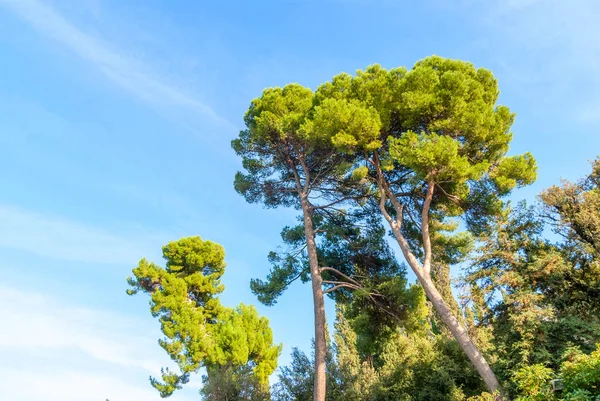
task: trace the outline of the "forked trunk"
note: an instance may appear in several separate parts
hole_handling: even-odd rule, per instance
[[[390,190],[386,183],[376,154],[375,157],[375,165],[377,169],[379,190],[381,195],[379,206],[382,215],[389,224],[393,234],[407,262],[415,274],[430,301],[444,323],[448,328],[483,380],[491,393],[503,393],[496,377],[489,365],[469,336],[466,330],[460,323],[435,286],[430,273],[432,261],[432,247],[429,226],[429,211],[435,188],[435,183],[431,178],[427,183],[427,191],[421,212],[421,231],[423,242],[423,264],[416,258],[401,230],[403,218],[404,207]],[[385,206],[386,199],[390,200],[396,212],[396,218],[392,217],[387,211]],[[502,400],[503,396],[499,395],[496,400]]]
[[[314,401],[325,401],[326,389],[326,358],[327,348],[326,344],[325,323],[324,295],[322,285],[322,279],[318,263],[317,252],[315,240],[315,234],[312,222],[312,209],[307,200],[303,198],[302,202],[303,218],[311,278],[313,294],[314,310],[315,344],[315,365],[314,388]]]

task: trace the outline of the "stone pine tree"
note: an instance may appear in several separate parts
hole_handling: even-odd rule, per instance
[[[133,271],[134,277],[127,280],[132,288],[127,291],[131,295],[141,291],[150,295],[151,314],[159,319],[164,337],[159,343],[177,365],[181,373],[163,369],[162,380],[150,378],[152,386],[157,389],[162,397],[167,397],[189,381],[190,375],[206,368],[209,394],[205,394],[209,400],[268,400],[269,377],[276,368],[281,347],[273,344],[272,332],[267,319],[259,316],[254,307],[241,304],[233,309],[221,305],[218,296],[224,289],[220,279],[225,270],[224,249],[219,244],[196,237],[190,237],[171,242],[163,247],[163,256],[166,261],[166,268],[142,259]],[[231,393],[236,381],[251,383],[253,392],[244,397]]]
[[[477,69],[470,63],[433,56],[420,61],[409,71],[402,68],[388,70],[375,65],[353,76],[343,73],[316,90],[317,106],[312,114],[309,134],[331,137],[333,145],[341,152],[355,155],[354,172],[359,167],[370,184],[373,199],[377,200],[381,214],[387,222],[405,258],[440,318],[455,338],[491,391],[500,390],[497,378],[461,323],[436,287],[432,278],[432,264],[434,259],[432,238],[444,231],[438,228],[450,219],[463,218],[468,229],[481,230],[489,216],[501,209],[501,197],[508,194],[513,188],[534,182],[536,175],[536,165],[532,155],[506,156],[512,137],[511,128],[514,116],[507,107],[495,105],[500,91],[492,73],[484,69]],[[352,129],[364,115],[369,120],[362,123],[363,130]]]
[[[253,100],[245,116],[246,129],[232,143],[233,150],[242,158],[244,171],[236,174],[234,185],[237,192],[244,196],[249,203],[260,203],[269,208],[282,207],[293,207],[301,211],[304,246],[308,262],[309,276],[312,284],[315,330],[315,356],[314,401],[324,401],[326,391],[326,355],[327,351],[325,327],[324,291],[322,274],[326,266],[319,266],[314,218],[317,211],[333,207],[346,199],[348,194],[339,195],[344,185],[345,161],[346,156],[337,151],[332,144],[331,139],[312,129],[310,118],[315,100],[313,90],[291,83],[283,88],[266,89],[260,97]],[[355,125],[348,127],[356,134],[364,129],[363,124],[369,124],[371,120],[357,110]],[[276,272],[284,281],[287,271],[281,269]]]

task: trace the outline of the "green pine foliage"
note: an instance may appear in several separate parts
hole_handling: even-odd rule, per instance
[[[288,207],[303,212],[296,223],[282,229],[282,245],[267,256],[272,268],[265,279],[252,279],[250,288],[262,304],[274,305],[281,294],[296,281],[312,282],[316,317],[314,350],[310,355],[294,348],[291,365],[282,367],[272,388],[268,379],[275,370],[281,347],[274,344],[269,322],[248,304],[230,308],[219,303],[226,256],[221,245],[194,236],[163,246],[164,267],[142,259],[129,280],[129,294],[140,292],[149,295],[151,315],[158,319],[164,337],[158,341],[177,366],[177,371],[164,369],[160,378],[151,378],[151,383],[164,398],[183,387],[194,373],[204,372],[201,395],[205,400],[317,401],[422,401],[563,400],[600,401],[600,158],[592,162],[591,172],[577,183],[564,181],[543,191],[534,205],[504,201],[513,189],[533,183],[538,169],[532,154],[508,155],[515,115],[505,106],[498,104],[499,84],[491,72],[462,61],[433,56],[417,62],[413,68],[385,69],[377,64],[351,74],[340,74],[314,90],[296,84],[267,89],[251,103],[245,117],[246,127],[231,144],[242,161],[243,171],[236,174],[234,188],[249,202],[272,208]],[[336,304],[335,332],[329,342],[322,305],[325,294]],[[458,301],[451,270],[461,267]],[[405,272],[410,266],[419,282],[410,283]],[[407,264],[400,263],[394,244],[398,244]]]
[[[165,398],[188,382],[191,374],[196,373],[202,368],[207,368],[209,386],[205,388],[209,400],[258,399],[268,392],[269,377],[276,368],[281,346],[274,345],[272,332],[267,319],[259,316],[254,307],[242,304],[233,309],[223,306],[217,296],[225,290],[220,281],[225,269],[224,250],[221,245],[195,237],[187,237],[163,246],[163,256],[166,261],[165,268],[143,259],[133,271],[134,277],[128,279],[131,289],[127,291],[131,295],[142,291],[150,296],[151,314],[159,320],[164,337],[158,341],[160,345],[178,366],[179,373],[164,368],[161,380],[151,377],[151,384]],[[240,398],[239,382],[252,383],[258,398]],[[231,392],[238,394],[237,398],[231,398]]]

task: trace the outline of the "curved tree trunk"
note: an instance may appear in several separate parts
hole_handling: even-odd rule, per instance
[[[317,252],[315,240],[315,234],[312,222],[312,208],[306,199],[302,199],[303,218],[305,231],[313,294],[315,331],[315,365],[314,388],[314,401],[325,401],[326,389],[326,356],[327,350],[325,328],[325,322],[324,295],[322,285],[322,279],[318,263]]]
[[[430,276],[416,260],[412,254],[407,252],[404,238],[399,238],[400,233],[398,227],[392,227],[392,230],[408,263],[422,286],[426,295],[433,305],[443,322],[448,328],[456,340],[492,393],[501,390],[498,380],[484,357],[470,338],[465,328],[463,327],[439,292]]]
[[[428,298],[431,302],[443,322],[448,328],[458,343],[488,387],[493,392],[500,390],[499,382],[484,357],[480,352],[469,336],[466,330],[461,324],[435,286],[432,279],[421,275],[415,272]]]
[[[460,323],[436,287],[431,277],[432,248],[429,227],[429,211],[435,188],[435,182],[431,179],[427,184],[427,191],[421,213],[421,230],[424,255],[422,264],[415,256],[401,230],[404,211],[404,207],[390,190],[385,181],[380,167],[376,158],[376,165],[378,176],[378,185],[381,195],[379,207],[382,214],[389,224],[393,234],[407,262],[417,277],[425,292],[443,322],[448,328],[483,380],[490,391],[502,394],[502,390],[496,376],[483,356],[469,336],[466,330]],[[385,205],[386,199],[390,200],[396,212],[395,218],[388,213]],[[497,399],[502,400],[504,396],[500,395]]]

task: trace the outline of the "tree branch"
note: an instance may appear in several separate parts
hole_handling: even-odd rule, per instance
[[[431,247],[431,240],[429,228],[429,212],[434,192],[435,186],[434,181],[430,179],[428,182],[428,186],[426,196],[425,198],[421,215],[421,228],[424,252],[423,268],[426,274],[430,275],[432,254]]]
[[[341,288],[347,288],[358,289],[353,287],[352,287],[347,283],[340,283],[342,284],[335,285],[335,286],[323,291],[324,294],[330,293]]]
[[[447,193],[439,183],[435,185],[442,191],[444,195],[454,203],[460,206],[460,198],[454,195]]]
[[[386,192],[383,184],[384,180],[383,173],[380,167],[379,160],[376,156],[373,160],[367,159],[376,169],[377,177],[376,177],[378,189],[380,193],[380,198],[379,207],[381,212],[385,219],[389,224],[390,226],[394,226],[395,222],[388,212],[385,206],[386,202]]]
[[[350,282],[356,285],[361,286],[361,284],[357,281],[353,279],[347,275],[343,273],[337,269],[330,267],[321,267],[320,270],[321,274],[324,271],[329,271],[333,272],[349,281]]]
[[[373,158],[374,160],[374,164],[376,168],[378,177],[381,177],[381,186],[390,200],[396,212],[397,216],[397,221],[401,218],[403,210],[403,205],[399,202],[398,198],[394,195],[387,184],[387,183],[383,177],[383,172],[381,168],[379,157],[376,151]]]
[[[310,185],[310,176],[308,168],[304,159],[301,155],[299,158],[299,160],[302,168],[304,172],[305,177],[305,181],[303,191],[306,196],[308,196],[309,189]]]
[[[337,204],[353,198],[352,196],[347,196],[349,197],[343,197],[334,201],[330,203],[325,205],[313,206],[313,207],[315,210],[320,209],[325,209],[333,206]]]
[[[357,289],[361,289],[362,287],[362,286],[349,283],[341,281],[329,280],[323,280],[324,285],[325,284],[344,285],[348,287],[349,288]]]
[[[393,194],[386,186],[385,178],[381,169],[377,154],[375,151],[373,163],[377,172],[377,183],[381,197],[379,206],[382,214],[388,222],[406,260],[420,280],[421,279],[422,271],[422,266],[411,250],[409,245],[401,230],[404,210],[403,206]],[[389,196],[397,215],[395,220],[390,216],[385,207],[386,195]]]
[[[285,285],[286,288],[299,278],[309,269],[307,268],[303,269],[302,269],[295,277],[290,280],[287,281]]]
[[[288,165],[292,171],[296,185],[297,190],[299,194],[303,195],[304,193],[302,189],[302,187],[299,175],[296,169],[296,166],[289,155],[288,151],[285,155]]]

